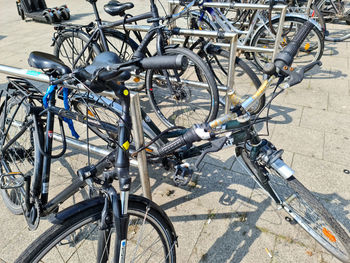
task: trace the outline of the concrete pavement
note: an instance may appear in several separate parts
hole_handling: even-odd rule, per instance
[[[285,220],[285,216],[255,184],[234,156],[234,149],[229,149],[206,157],[201,166],[201,171],[194,174],[193,181],[188,187],[174,187],[169,175],[159,167],[150,167],[153,196],[153,200],[164,208],[171,219],[179,236],[178,262],[241,262],[245,263],[266,262],[338,262],[334,258],[305,233],[299,226],[292,225]],[[277,147],[285,150],[284,158],[296,172],[297,178],[302,182],[317,196],[348,231],[350,231],[350,175],[343,171],[350,169],[350,40],[339,43],[325,43],[322,69],[315,70],[299,85],[287,91],[275,100],[271,109],[270,139]],[[17,14],[14,1],[3,1],[0,11],[0,64],[28,68],[27,59],[30,52],[36,50],[52,53],[51,38],[53,31],[52,26],[33,22],[23,22]],[[51,225],[43,219],[37,231],[28,231],[24,217],[11,215],[2,202],[0,202],[0,262],[12,262],[36,237]],[[68,162],[55,164],[52,186],[57,191],[70,181],[70,174],[87,162],[79,155],[72,153]],[[72,12],[72,22],[87,23],[93,20],[92,7],[84,0],[75,0],[67,2]],[[146,0],[135,1],[135,14],[143,13],[148,5]],[[64,4],[63,0],[47,0],[47,6],[53,6]],[[4,75],[0,75],[0,88],[6,87],[6,80]],[[98,2],[102,15],[102,6],[108,1],[102,0]],[[103,14],[102,19],[111,20],[107,14]],[[76,200],[70,200],[65,206]]]

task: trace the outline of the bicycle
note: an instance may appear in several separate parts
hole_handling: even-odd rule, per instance
[[[28,60],[31,66],[42,69],[50,78],[50,87],[44,97],[34,86],[29,86],[25,80],[15,78],[10,80],[1,109],[1,173],[0,179],[2,191],[17,189],[17,204],[22,208],[29,227],[36,230],[42,216],[56,214],[53,222],[57,223],[38,238],[17,260],[17,262],[39,262],[56,244],[62,258],[75,258],[78,249],[96,242],[97,251],[87,250],[83,258],[90,256],[100,262],[105,262],[113,256],[121,262],[139,257],[154,258],[168,262],[175,262],[175,255],[176,236],[175,231],[169,219],[161,208],[151,201],[139,196],[129,195],[131,180],[129,173],[129,145],[131,141],[130,98],[129,90],[122,83],[130,77],[129,70],[141,68],[150,69],[166,68],[179,69],[187,65],[183,56],[161,57],[134,60],[122,63],[114,53],[105,52],[97,56],[91,65],[71,73],[71,70],[54,56],[40,52],[32,52]],[[118,134],[115,149],[96,164],[83,167],[77,171],[78,179],[49,201],[48,199],[51,159],[64,155],[67,147],[62,121],[63,118],[72,119],[109,132]],[[56,92],[62,83],[78,81],[91,92],[113,91],[119,99],[122,110],[118,126],[98,120],[87,114],[83,115],[72,111],[67,107],[61,108],[56,106]],[[99,196],[79,203],[58,213],[58,209],[61,204],[87,184],[94,193],[99,192]],[[61,152],[53,157],[52,148],[55,115],[59,116],[59,123],[63,145]],[[32,163],[34,172],[19,169],[18,164]],[[117,194],[112,184],[115,178],[119,179],[121,194]],[[8,133],[12,126],[20,129],[17,133]],[[29,133],[29,140],[23,137]],[[41,107],[42,100],[46,108]],[[144,230],[148,237],[143,236]],[[56,262],[57,257],[52,256]],[[131,253],[125,253],[130,249]],[[73,247],[73,252],[69,254]]]
[[[192,125],[193,119],[202,120],[209,120],[216,117],[218,110],[218,92],[215,80],[208,67],[196,54],[189,50],[167,45],[164,29],[159,23],[161,19],[158,14],[158,10],[153,0],[150,0],[151,6],[151,11],[134,17],[125,18],[115,22],[102,24],[96,5],[96,1],[88,0],[93,7],[97,23],[88,26],[70,25],[61,25],[56,27],[57,31],[54,36],[54,54],[68,64],[74,68],[80,65],[84,66],[90,63],[93,58],[102,51],[112,50],[120,56],[122,60],[127,60],[132,57],[139,58],[153,55],[147,48],[150,42],[157,36],[157,55],[172,55],[181,54],[187,57],[189,61],[188,67],[180,71],[158,71],[148,70],[145,75],[145,85],[151,106],[158,117],[167,126],[179,125],[188,126]],[[141,45],[138,45],[127,35],[109,28],[137,21],[146,19],[153,24],[150,30],[143,39],[140,34],[137,35]],[[109,14],[122,16],[125,10],[130,9],[133,5],[111,2],[104,7]],[[192,118],[188,117],[191,113]],[[83,31],[84,27],[87,32]]]
[[[338,23],[341,21],[345,21],[346,25],[350,25],[350,10],[346,11],[345,6],[346,1],[336,0],[320,0],[315,2],[316,7],[317,6],[321,13],[324,18],[325,22],[330,23]],[[325,40],[330,41],[336,42],[340,42],[350,38],[350,33],[346,30],[328,30],[326,33]]]
[[[222,116],[208,123],[198,124],[189,129],[181,129],[182,135],[158,149],[159,156],[175,161],[179,167],[184,159],[191,157],[199,156],[195,164],[197,168],[207,153],[212,152],[217,152],[224,148],[235,146],[236,157],[242,164],[255,181],[276,204],[279,208],[284,209],[290,216],[290,220],[297,223],[321,245],[341,261],[350,263],[350,238],[347,233],[336,220],[312,194],[306,187],[301,184],[295,176],[295,172],[282,160],[283,150],[278,150],[269,140],[261,139],[254,127],[256,123],[269,121],[268,113],[266,118],[251,117],[248,110],[254,103],[267,89],[276,78],[278,79],[276,89],[265,107],[269,107],[273,99],[287,89],[303,81],[305,71],[320,63],[316,61],[299,68],[294,68],[290,66],[302,43],[314,25],[313,22],[306,22],[293,39],[276,57],[274,63],[267,64],[264,68],[264,72],[267,76],[258,91],[252,96],[245,100],[240,100],[234,93],[230,98],[235,107],[230,113]],[[201,144],[200,141],[210,141]],[[287,82],[280,87],[283,81]]]
[[[263,11],[255,10],[257,11],[246,10],[240,11],[239,14],[234,15],[235,18],[231,21],[221,12],[219,8],[202,6],[203,4],[199,5],[197,0],[191,1],[179,1],[179,5],[176,6],[172,12],[176,13],[179,8],[184,4],[188,18],[184,17],[189,20],[193,17],[199,28],[209,28],[212,30],[222,30],[226,32],[234,32],[240,35],[238,45],[246,45],[263,48],[273,48],[275,44],[275,35],[273,32],[278,32],[279,20],[279,16],[273,16],[269,22],[268,17]],[[315,26],[303,45],[294,62],[297,65],[304,65],[314,61],[319,60],[322,56],[324,48],[324,41],[321,29],[315,22]],[[285,18],[281,39],[280,48],[284,47],[299,29],[308,19],[308,18],[299,14],[292,13],[288,13]],[[265,63],[271,61],[272,56],[265,52],[257,51],[251,53],[255,63],[259,70],[262,70]],[[197,3],[199,10],[187,10],[186,6],[195,6]],[[228,3],[230,8],[235,8],[235,3]],[[209,0],[205,0],[204,2],[212,2]]]

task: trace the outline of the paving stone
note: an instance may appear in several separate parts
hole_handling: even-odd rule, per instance
[[[342,135],[348,135],[350,128],[350,119],[348,118],[348,114],[344,114],[322,110],[315,109],[309,108],[304,108],[302,115],[300,125],[302,127],[313,129],[320,131]],[[340,122],[343,125],[339,125]]]
[[[350,155],[348,154],[350,150],[350,135],[338,135],[329,133],[325,133],[324,157],[325,160],[335,162],[333,163],[344,164],[342,165],[348,166],[350,162]]]
[[[324,92],[321,92],[315,91],[307,87],[300,85],[301,86],[294,87],[286,91],[287,95],[286,96],[286,103],[288,104],[297,105],[315,108],[318,109],[327,109],[328,94]]]
[[[323,155],[324,133],[315,130],[299,127],[295,127],[281,126],[275,130],[273,135],[271,139],[275,146],[280,149],[284,149],[291,152],[304,154],[305,155],[312,156],[321,159]]]
[[[349,114],[350,112],[350,106],[349,102],[350,100],[350,96],[348,95],[342,95],[330,94],[329,97],[329,103],[328,110],[336,112]]]

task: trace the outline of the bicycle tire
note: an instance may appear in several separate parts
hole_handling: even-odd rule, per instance
[[[57,38],[55,42],[53,54],[58,58],[62,60],[66,65],[72,68],[84,67],[91,64],[96,55],[101,54],[101,49],[97,43],[92,43],[88,44],[89,42],[89,36],[81,30],[71,30],[69,29],[59,33]],[[88,46],[79,60],[73,65],[76,58],[87,44]]]
[[[162,74],[155,70],[147,70],[145,79],[147,92],[151,106],[158,117],[166,126],[170,127],[176,125],[190,127],[194,124],[213,120],[217,116],[218,110],[218,92],[215,80],[211,71],[201,58],[190,50],[183,48],[167,48],[164,55],[176,55],[180,54],[186,56],[189,62],[188,67],[184,70],[176,70],[168,71],[170,75],[172,84],[175,89],[176,93],[172,94],[165,85],[164,80],[160,79]],[[201,89],[197,88],[193,91],[190,87],[190,83],[183,83],[175,78],[173,74],[180,76],[182,80],[189,81],[193,81],[194,85],[201,85],[202,81],[199,80],[198,75],[199,69],[202,73],[202,77],[206,78],[206,87]],[[159,73],[160,78],[155,75]],[[194,99],[193,101],[189,102],[189,99]],[[190,73],[192,76],[185,76]],[[191,117],[189,113],[191,111]]]
[[[348,235],[336,220],[313,195],[308,189],[304,186],[293,176],[287,180],[286,180],[276,171],[272,168],[268,169],[269,177],[268,183],[278,197],[282,201],[282,205],[287,213],[310,235],[322,246],[341,261],[346,262],[350,262],[350,239]],[[257,178],[257,170],[244,149],[244,148],[237,149],[243,161],[250,172]],[[301,215],[300,206],[305,206],[305,216]],[[294,206],[294,201],[296,201],[296,206]],[[340,246],[342,251],[338,251]]]
[[[324,18],[321,12],[317,6],[313,3],[312,2],[310,9],[311,14],[308,16],[310,17],[316,21],[320,26],[321,30],[323,34],[324,35],[325,35],[326,29],[326,23]]]
[[[1,163],[1,174],[5,173],[18,172],[22,174],[19,178],[15,176],[8,176],[5,180],[10,180],[5,183],[12,183],[14,184],[26,176],[35,177],[33,176],[41,171],[42,161],[42,157],[37,146],[38,145],[37,138],[33,134],[32,128],[28,128],[7,150],[4,156],[2,156]],[[29,117],[29,105],[27,100],[23,101],[23,96],[18,94],[19,95],[13,95],[7,102],[7,106],[5,109],[3,103],[0,118],[0,124],[6,123],[2,130],[3,132],[9,129],[6,137],[6,141],[0,141],[0,143],[5,143],[0,146],[0,149],[15,136],[21,130],[21,126]],[[18,215],[23,213],[22,207],[22,203],[24,200],[25,191],[23,186],[19,188],[7,189],[1,189],[0,191],[5,205],[13,214]],[[9,125],[9,121],[12,117],[14,116],[13,122]]]
[[[314,27],[302,45],[302,48],[299,49],[299,53],[295,56],[294,61],[294,65],[299,66],[306,65],[314,61],[318,60],[322,57],[324,48],[324,38],[322,32],[318,28]],[[284,27],[287,31],[282,32],[281,43],[282,46],[285,46],[294,35],[297,32],[294,30],[294,25],[298,25],[302,26],[307,20],[303,18],[292,16],[286,16],[285,19]],[[273,48],[275,41],[274,37],[269,37],[270,34],[266,31],[266,27],[262,26],[258,30],[254,35],[252,39],[251,46],[258,47],[269,48]],[[260,70],[262,70],[264,65],[269,62],[271,62],[272,55],[268,55],[271,53],[256,52],[252,52],[255,63]],[[271,20],[272,26],[278,27],[279,22],[279,18],[275,18]],[[310,54],[305,56],[300,56],[300,54]]]
[[[93,241],[97,241],[95,230],[97,231],[104,204],[104,198],[98,198],[100,199],[98,204],[83,210],[78,208],[77,211],[64,221],[54,225],[39,237],[19,256],[15,262],[19,263],[30,262],[37,262],[46,256],[45,262],[57,262],[62,256],[62,261],[68,262],[67,258],[75,262],[78,260],[85,262],[96,262],[97,244],[93,247]],[[127,257],[131,256],[135,257],[141,254],[136,254],[137,250],[132,253],[128,253],[133,246],[140,250],[144,244],[152,252],[146,251],[143,260],[147,258],[147,262],[161,262],[176,263],[176,254],[175,247],[176,241],[171,226],[167,223],[169,220],[166,215],[161,213],[145,202],[139,201],[140,197],[134,197],[130,194],[128,209],[130,216],[128,231]],[[157,256],[153,250],[156,243],[162,247],[155,252],[162,253],[159,257],[163,260],[151,261],[150,256]],[[144,238],[142,244],[135,240],[129,240],[137,236],[137,232],[141,232],[139,239]],[[155,243],[149,242],[153,233],[158,240],[150,240]],[[78,249],[83,249],[82,254],[79,255]],[[92,235],[83,235],[87,231]],[[134,262],[127,258],[125,262]],[[147,233],[147,237],[142,236],[142,233]],[[147,223],[140,226],[136,223]],[[73,249],[75,254],[68,253]],[[114,227],[109,233],[115,232]],[[139,231],[141,227],[147,227]],[[135,221],[138,217],[140,221]],[[73,232],[77,233],[74,236]],[[94,249],[91,249],[91,244]]]

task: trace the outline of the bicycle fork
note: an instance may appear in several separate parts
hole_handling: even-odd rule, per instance
[[[120,177],[121,194],[119,200],[117,192],[111,184],[115,176],[115,171],[110,172],[104,172],[105,183],[107,186],[103,187],[103,192],[105,196],[105,200],[104,207],[102,211],[99,235],[97,262],[107,262],[108,260],[111,237],[111,228],[114,224],[116,230],[115,237],[114,254],[114,258],[113,262],[123,263],[125,262],[128,224],[129,223],[128,206],[129,194],[131,178],[129,177],[126,178]]]

